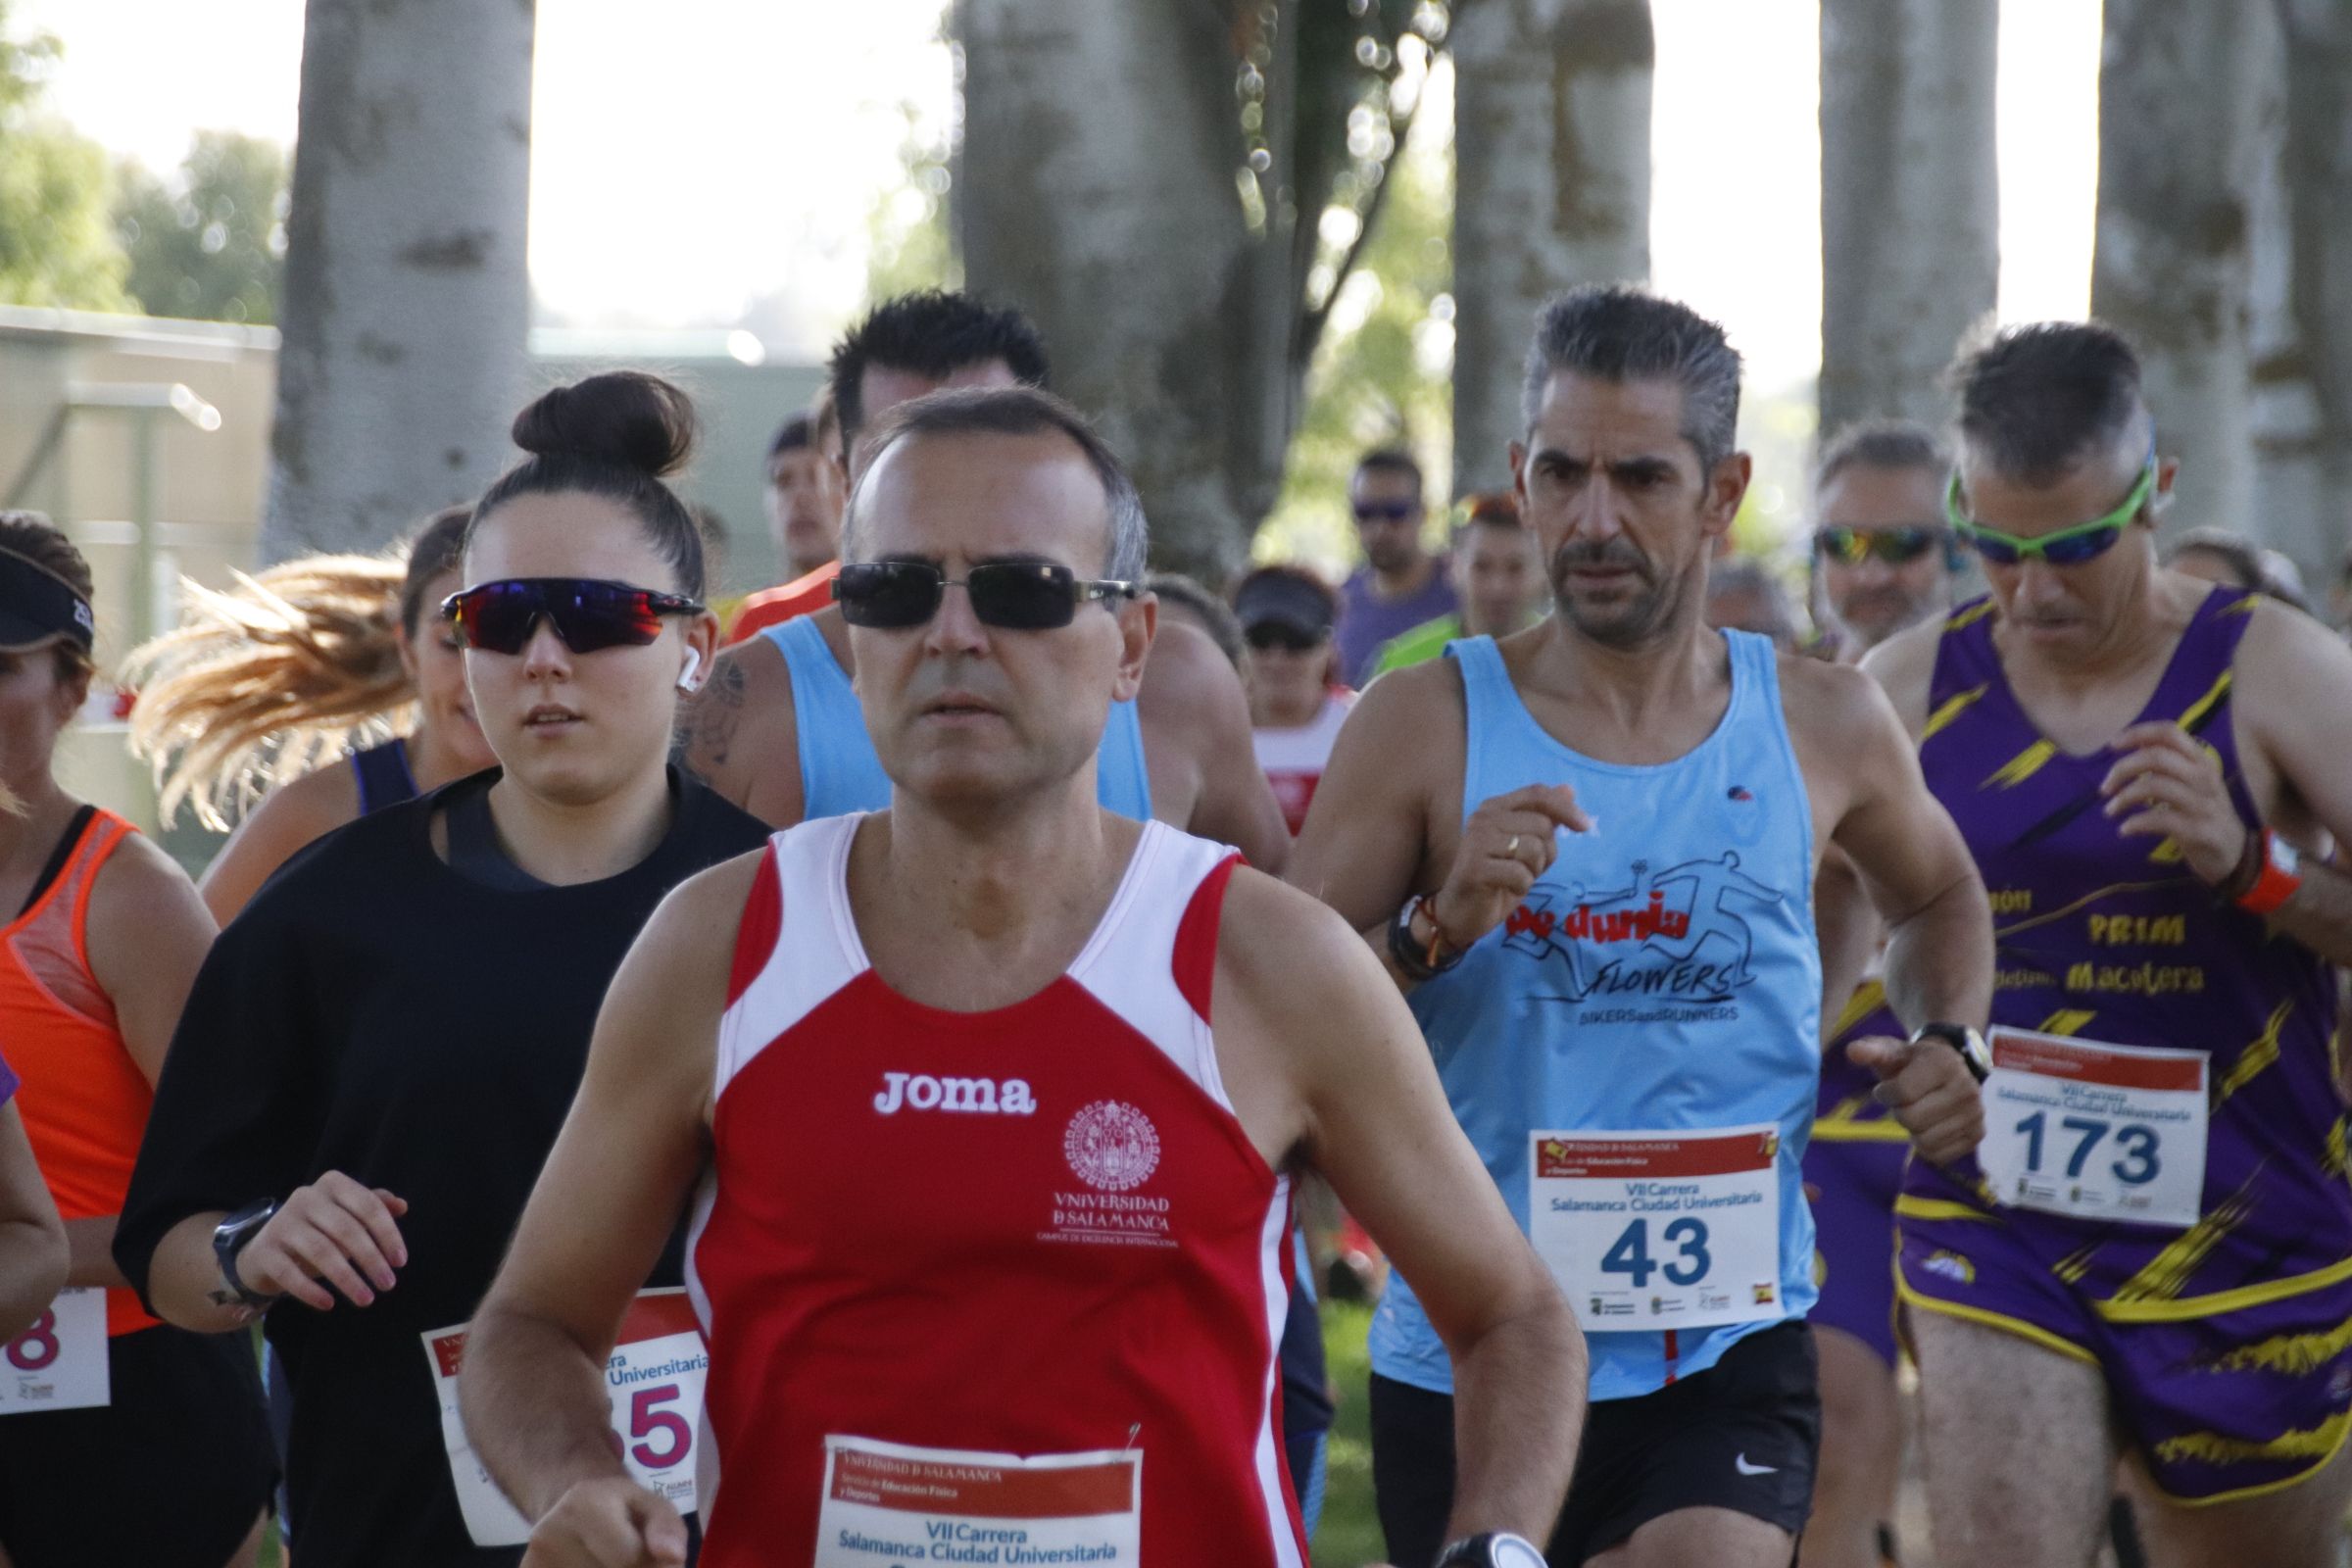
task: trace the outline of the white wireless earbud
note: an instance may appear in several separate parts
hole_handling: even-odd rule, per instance
[[[700,651],[690,647],[685,650],[686,663],[676,682],[678,689],[685,692],[692,692],[694,688],[694,679],[700,664]]]

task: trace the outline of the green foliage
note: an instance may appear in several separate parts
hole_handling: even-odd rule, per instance
[[[43,34],[18,40],[8,33],[7,0],[0,0],[0,303],[119,311],[127,305],[122,286],[128,266],[106,221],[111,182],[102,149],[40,113],[48,73],[60,53],[56,39]]]
[[[1306,408],[1290,449],[1281,500],[1254,541],[1253,553],[1260,561],[1304,560],[1335,573],[1356,551],[1345,487],[1357,458],[1373,446],[1404,445],[1419,456],[1436,491],[1447,470],[1450,446],[1451,295],[1451,155],[1449,115],[1431,114],[1387,169],[1387,190],[1350,276],[1338,293],[1309,376]]]
[[[255,324],[273,322],[283,267],[289,166],[285,153],[272,142],[226,131],[198,131],[175,180],[167,182],[132,163],[120,172],[121,193],[115,209],[115,229],[129,259],[128,289],[149,314]]]
[[[1316,1568],[1353,1568],[1385,1560],[1385,1545],[1374,1506],[1368,1404],[1369,1367],[1367,1341],[1372,1308],[1368,1305],[1326,1299],[1321,1308],[1327,1371],[1338,1397],[1338,1410],[1327,1447],[1326,1490],[1321,1523],[1312,1546]]]

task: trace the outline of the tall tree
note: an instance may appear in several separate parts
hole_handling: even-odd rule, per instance
[[[970,286],[1030,312],[1049,337],[1060,388],[1094,415],[1135,469],[1154,525],[1155,559],[1214,581],[1234,571],[1276,495],[1314,343],[1378,209],[1386,164],[1401,138],[1406,112],[1389,99],[1400,54],[1443,35],[1448,12],[1433,0],[1200,0],[1196,3],[1102,4],[1101,0],[957,0],[954,24],[965,56],[963,134],[954,215]]]
[[[199,130],[173,183],[133,163],[121,171],[115,224],[130,264],[128,290],[150,315],[260,324],[273,322],[286,239],[287,159],[276,143],[229,131]]]
[[[375,549],[428,511],[474,496],[499,469],[523,377],[528,309],[525,241],[534,0],[308,0],[282,315],[282,343],[264,554],[272,560],[315,549]]]
[[[1654,37],[1647,0],[1483,0],[1465,11],[1449,41],[1456,72],[1454,254],[1455,278],[1454,489],[1463,492],[1508,484],[1507,444],[1520,435],[1520,374],[1536,313],[1547,295],[1586,282],[1645,279],[1649,270],[1650,141]]]
[[[56,38],[42,33],[19,38],[9,32],[7,0],[0,0],[0,301],[14,304],[118,311],[128,305],[122,286],[127,264],[106,220],[112,181],[102,149],[42,113],[47,77],[60,53]]]
[[[2308,507],[2265,521],[2267,541],[2296,557],[2307,570],[2326,571],[2341,561],[2352,540],[2352,514],[2343,499],[2352,493],[2352,207],[2345,194],[2352,191],[2352,7],[2339,0],[2282,0],[2285,108],[2284,172],[2291,249],[2290,308],[2313,399],[2318,478]]]
[[[1995,96],[1998,0],[1823,0],[1820,17],[1823,285],[1820,428],[1828,433],[1857,418],[1887,416],[1935,421],[1943,408],[1937,378],[1966,328],[1995,306],[1998,276]]]
[[[2255,513],[2251,407],[2251,203],[2263,174],[2262,122],[2273,48],[2271,8],[2226,0],[2106,0],[2100,86],[2099,182],[2092,295],[2093,313],[2129,334],[2142,353],[2147,393],[2163,449],[2182,459],[2167,531],[2201,525],[2247,527]]]

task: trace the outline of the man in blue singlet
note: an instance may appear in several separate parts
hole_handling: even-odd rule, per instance
[[[1750,460],[1733,449],[1740,365],[1719,328],[1681,306],[1631,288],[1589,288],[1548,304],[1528,360],[1523,437],[1510,450],[1521,509],[1546,560],[1557,609],[1526,632],[1452,643],[1445,660],[1396,672],[1369,690],[1344,731],[1289,873],[1365,931],[1409,996],[1456,1112],[1517,1217],[1584,1318],[1592,1356],[1592,1416],[1577,1481],[1549,1548],[1553,1565],[1786,1567],[1808,1509],[1820,1413],[1808,1328],[1814,1246],[1798,1167],[1815,1106],[1821,985],[1811,891],[1823,850],[1833,844],[1862,869],[1891,927],[1886,982],[1912,1037],[1863,1040],[1851,1049],[1925,1154],[1951,1159],[1973,1148],[1983,1128],[1977,1089],[1964,1055],[1990,999],[1989,907],[1958,833],[1930,796],[1889,707],[1857,670],[1777,654],[1766,639],[1703,624],[1707,564],[1745,493]],[[1375,1484],[1392,1561],[1427,1563],[1443,1532],[1453,1473],[1453,1410],[1444,1350],[1407,1286],[1384,1298],[1372,1334]]]
[[[773,825],[879,807],[889,792],[855,697],[847,628],[831,608],[769,627],[722,655],[685,721],[684,762],[722,795]],[[1237,676],[1210,640],[1188,625],[1163,626],[1137,701],[1114,708],[1099,759],[1100,799],[1110,808],[1237,845],[1259,868],[1279,872],[1290,844],[1279,807],[1253,756],[1247,703]],[[890,408],[940,388],[1045,384],[1048,361],[1035,327],[1015,310],[991,308],[965,295],[926,292],[886,301],[849,332],[833,353],[830,369],[845,450],[856,472],[863,434]]]

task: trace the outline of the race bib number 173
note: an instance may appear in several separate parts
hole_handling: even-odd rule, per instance
[[[2206,1163],[2209,1055],[2197,1051],[2129,1047],[1996,1027],[1989,1036],[1992,1069],[1983,1089],[1986,1132],[1977,1157],[1997,1201],[2078,1218],[2186,1227],[2199,1220]]]

